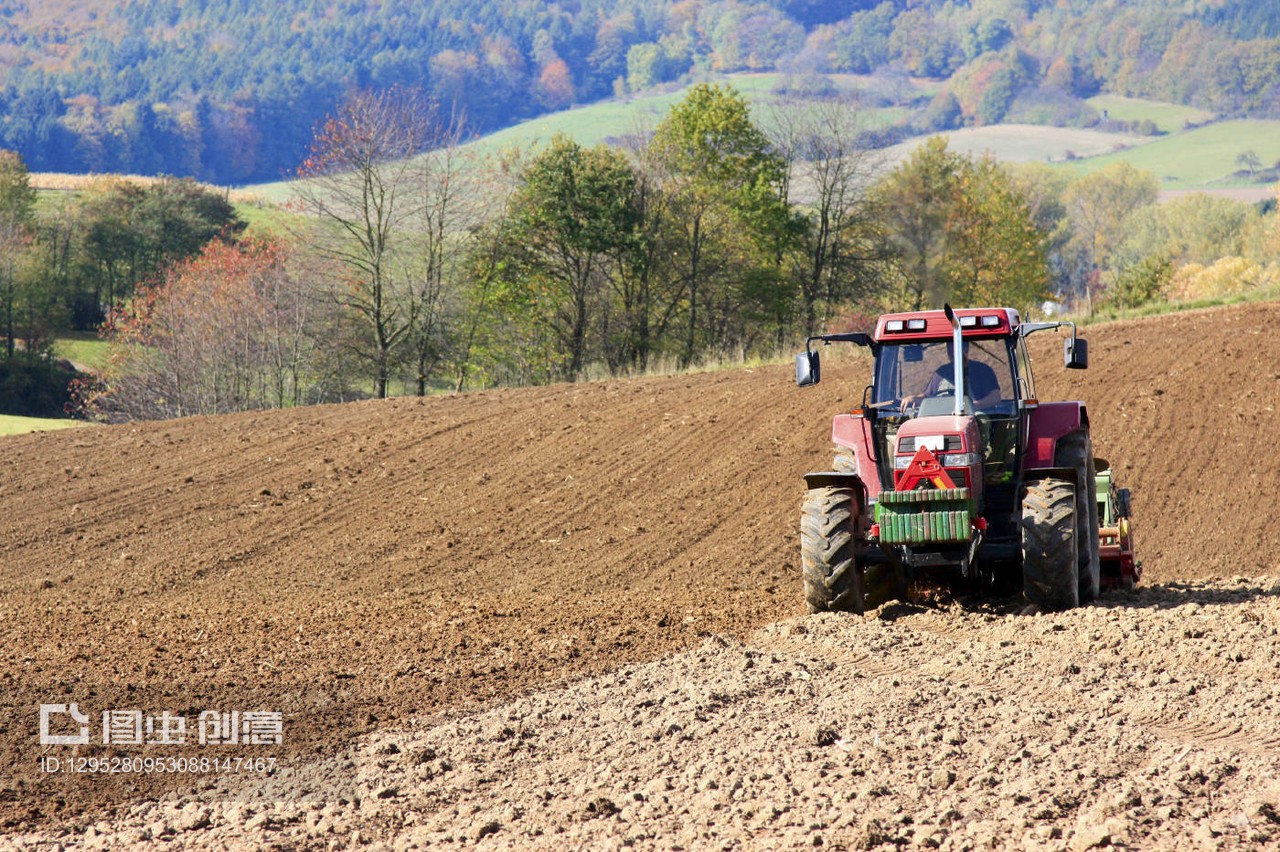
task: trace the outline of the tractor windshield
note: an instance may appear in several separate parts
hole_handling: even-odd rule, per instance
[[[949,341],[889,343],[879,345],[876,356],[873,408],[877,412],[872,425],[883,488],[892,487],[892,450],[899,425],[912,418],[955,413],[953,355]],[[989,486],[1010,482],[1015,469],[1019,427],[1015,375],[1012,356],[1013,339],[965,339],[965,401],[963,410],[976,416],[983,442],[984,478]],[[989,490],[988,499],[1002,499]]]
[[[949,341],[884,344],[879,347],[876,361],[873,404],[882,415],[911,417],[923,415],[951,413],[954,409],[954,367],[952,361],[952,345]],[[1014,414],[1016,410],[1013,373],[1008,342],[1003,339],[965,339],[965,362],[966,410],[991,414]]]

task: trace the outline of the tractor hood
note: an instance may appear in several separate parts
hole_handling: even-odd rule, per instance
[[[890,450],[893,460],[895,490],[921,448],[927,450],[935,457],[950,479],[953,487],[969,488],[979,506],[982,502],[984,453],[980,429],[975,417],[944,415],[921,417],[903,423],[894,437]]]

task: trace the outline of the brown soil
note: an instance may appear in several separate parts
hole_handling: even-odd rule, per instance
[[[1084,398],[1091,412],[1095,447],[1133,492],[1145,591],[1057,617],[1018,618],[1016,600],[893,609],[878,619],[802,618],[795,531],[803,472],[828,466],[829,415],[855,404],[868,377],[865,356],[833,358],[818,389],[796,390],[786,367],[350,405],[31,435],[0,440],[0,766],[0,824],[20,845],[56,843],[61,831],[102,841],[210,845],[374,840],[532,845],[757,845],[983,843],[992,838],[1044,844],[1280,841],[1275,689],[1278,574],[1280,464],[1268,450],[1280,394],[1280,306],[1256,305],[1090,327],[1090,370],[1067,373],[1052,335],[1033,337],[1041,399]],[[71,746],[38,746],[38,704],[75,701],[93,716],[111,708],[195,715],[207,708],[281,710],[289,721],[279,755],[295,786],[265,787],[163,774],[90,777],[40,772],[39,757],[72,755]],[[88,748],[82,756],[203,755],[209,747]],[[302,775],[328,783],[302,794]]]

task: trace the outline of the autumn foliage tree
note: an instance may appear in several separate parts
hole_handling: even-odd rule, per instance
[[[989,158],[976,159],[949,150],[945,140],[934,138],[923,144],[876,186],[875,195],[890,243],[898,253],[901,275],[911,308],[936,307],[948,300],[970,303],[1007,304],[1026,309],[1049,297],[1049,275],[1045,248],[1046,236],[1035,221],[1032,208],[1008,172]]]
[[[574,100],[574,88],[569,68],[562,58],[556,57],[544,66],[539,76],[535,92],[538,101],[549,109],[562,109],[571,105]]]
[[[278,241],[252,240],[235,244],[211,241],[196,258],[178,264],[158,284],[141,287],[127,308],[117,308],[108,319],[107,338],[114,344],[111,363],[96,390],[82,400],[88,414],[104,419],[155,419],[293,405],[302,402],[310,344],[306,334],[307,304],[300,281],[289,269],[289,253]]]

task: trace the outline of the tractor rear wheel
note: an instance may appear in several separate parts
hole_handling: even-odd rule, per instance
[[[1043,611],[1056,611],[1074,608],[1079,602],[1076,508],[1076,487],[1066,480],[1047,477],[1027,481],[1022,503],[1021,527],[1024,593],[1029,601]]]
[[[1100,589],[1099,532],[1095,461],[1089,431],[1079,430],[1059,439],[1055,451],[1055,467],[1075,469],[1077,477],[1076,498],[1076,517],[1079,603],[1088,603],[1097,599]]]
[[[864,601],[861,572],[858,565],[860,507],[857,492],[852,488],[823,487],[807,490],[802,504],[801,523],[801,561],[806,600],[810,612],[841,611],[864,613]]]

